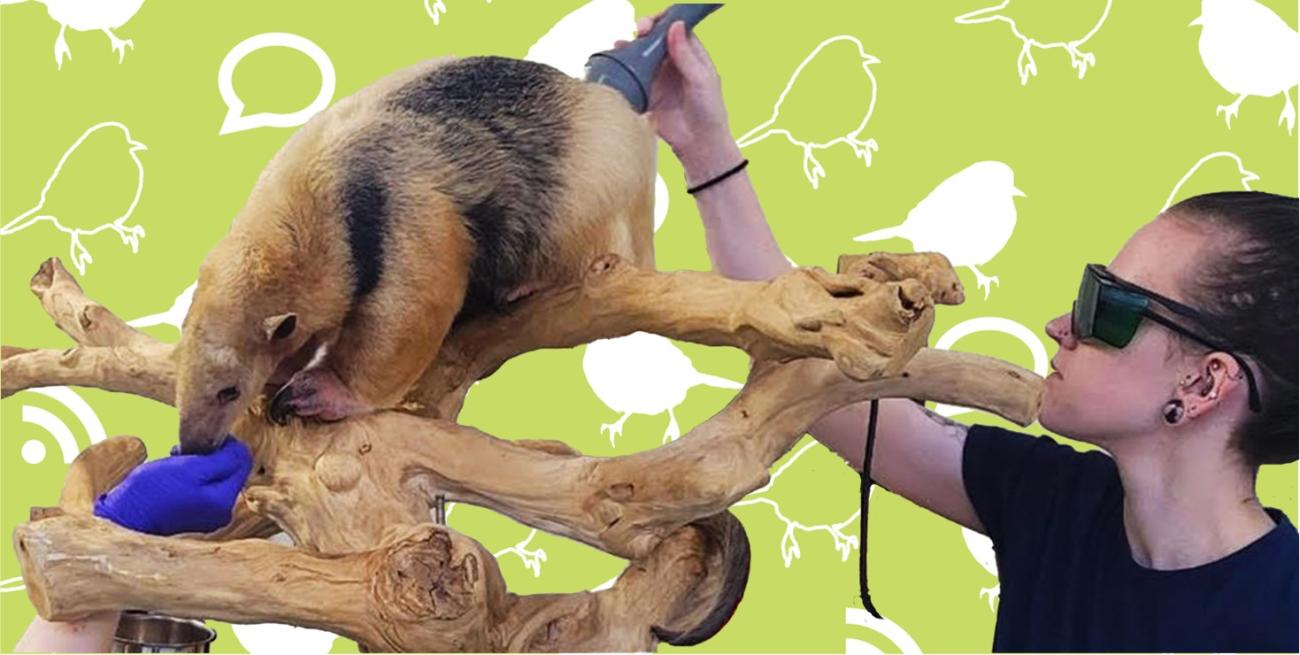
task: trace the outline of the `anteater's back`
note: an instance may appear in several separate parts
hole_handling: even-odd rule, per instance
[[[470,241],[471,264],[465,314],[503,305],[508,291],[530,280],[567,278],[595,252],[618,252],[642,265],[652,265],[652,213],[656,140],[646,118],[635,113],[615,91],[572,78],[547,65],[495,56],[428,61],[387,76],[331,108],[293,137],[312,144],[314,164],[302,163],[297,168],[320,171],[320,194],[335,202],[344,224],[361,295],[380,283],[393,240],[423,244],[429,258],[444,250],[447,226],[435,228],[424,221],[438,219],[434,214],[404,211],[414,206],[451,201]]]

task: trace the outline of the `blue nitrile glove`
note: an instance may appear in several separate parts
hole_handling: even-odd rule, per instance
[[[248,447],[232,436],[228,436],[220,448],[209,454],[179,454],[174,447],[170,457],[146,462],[133,469],[120,484],[97,498],[94,503],[94,514],[136,531],[160,535],[170,535],[185,532],[209,532],[224,526],[231,520],[233,506],[251,470],[252,458]]]

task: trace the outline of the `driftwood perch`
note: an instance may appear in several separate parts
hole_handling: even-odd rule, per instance
[[[733,613],[748,581],[748,538],[728,507],[768,481],[770,468],[822,414],[874,397],[906,397],[979,407],[1026,426],[1036,417],[1042,379],[1023,369],[990,358],[925,349],[936,303],[961,303],[962,287],[942,255],[843,256],[838,274],[803,268],[765,282],[733,281],[707,273],[646,271],[609,256],[595,260],[581,284],[531,295],[503,316],[482,318],[457,328],[401,407],[333,423],[271,424],[254,408],[232,430],[254,452],[255,466],[229,525],[213,533],[160,537],[136,533],[90,515],[91,501],[146,459],[143,443],[131,436],[117,436],[87,448],[71,465],[57,509],[38,508],[12,535],[30,598],[43,618],[60,621],[104,609],[139,608],[233,622],[280,622],[327,630],[353,638],[372,651],[651,651],[660,643],[697,644],[717,633]],[[676,441],[647,452],[608,458],[587,457],[558,440],[506,441],[454,422],[470,385],[518,354],[541,348],[569,347],[641,330],[696,343],[741,347],[755,359],[747,384],[726,408]],[[135,330],[86,296],[57,259],[44,262],[31,284],[46,311],[79,345],[66,351],[4,347],[0,378],[3,396],[38,385],[82,385],[132,393],[171,404],[175,377],[169,346]],[[430,521],[430,508],[437,497],[494,509],[532,527],[569,537],[630,561],[612,588],[603,591],[522,596],[508,592],[494,557],[474,540]],[[290,549],[261,539],[284,529],[297,545]]]

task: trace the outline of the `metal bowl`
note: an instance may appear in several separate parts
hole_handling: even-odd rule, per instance
[[[122,612],[114,638],[112,652],[151,653],[180,652],[208,653],[211,643],[216,637],[216,632],[200,621],[140,611],[129,610]]]

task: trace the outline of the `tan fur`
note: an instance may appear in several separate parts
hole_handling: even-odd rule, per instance
[[[452,59],[447,57],[403,69],[336,103],[294,134],[263,172],[227,235],[209,254],[201,266],[199,282],[178,353],[177,403],[182,415],[182,442],[208,448],[248,405],[283,360],[303,363],[318,343],[330,344],[326,361],[360,401],[375,409],[396,404],[432,360],[465,296],[473,245],[451,199],[434,189],[454,171],[423,161],[399,161],[387,179],[409,208],[395,224],[383,258],[386,273],[380,286],[353,308],[350,293],[350,252],[339,199],[346,159],[381,123],[403,127],[384,105],[387,94]],[[653,268],[653,214],[656,138],[648,122],[611,89],[575,80],[562,86],[573,130],[557,188],[564,189],[541,264],[520,292],[575,280],[595,256],[612,251],[643,267]],[[270,342],[261,326],[266,318],[290,312],[297,315],[297,326],[289,340]],[[218,390],[233,383],[242,389],[239,401],[223,408],[212,400]],[[223,346],[238,353],[239,366],[216,365],[215,356]]]

